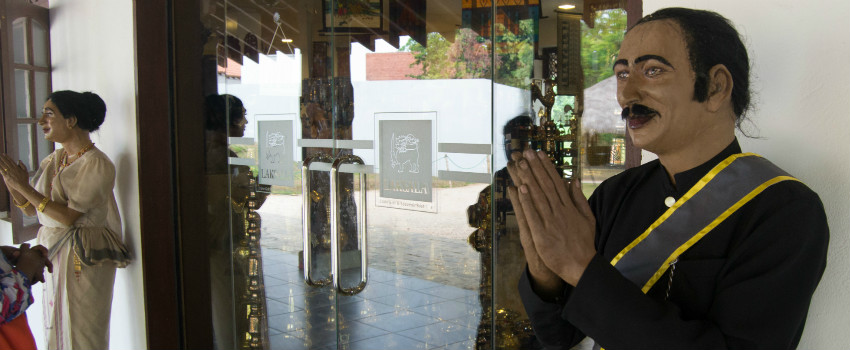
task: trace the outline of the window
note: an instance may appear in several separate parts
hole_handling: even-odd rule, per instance
[[[0,6],[0,13],[3,17],[0,41],[0,52],[2,52],[0,90],[2,94],[2,121],[3,131],[0,135],[0,150],[15,159],[21,160],[33,175],[40,161],[54,149],[53,144],[45,140],[39,131],[37,121],[41,114],[42,106],[51,89],[49,42],[49,17],[46,5],[35,5],[28,2],[15,2],[5,1]],[[0,196],[0,210],[7,211],[13,224],[14,242],[19,243],[34,238],[38,227],[37,218],[24,216],[21,211],[11,205],[9,195],[3,186]]]

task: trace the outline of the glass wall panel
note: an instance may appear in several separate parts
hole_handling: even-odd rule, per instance
[[[314,348],[419,348],[445,346],[474,348],[483,311],[480,305],[481,255],[469,241],[470,230],[467,208],[492,180],[492,50],[479,34],[457,28],[462,24],[462,8],[435,2],[415,1],[366,1],[362,2],[234,1],[207,2],[202,15],[208,34],[204,59],[205,95],[223,99],[223,131],[208,127],[207,176],[210,200],[212,245],[213,311],[217,348],[248,345],[283,349]],[[418,57],[431,53],[428,61],[416,62]],[[216,114],[210,102],[207,114]]]
[[[618,54],[620,44],[625,34],[627,14],[624,9],[608,9],[594,12],[592,28],[582,21],[582,36],[581,57],[584,76],[584,107],[582,115],[582,138],[581,151],[584,155],[582,178],[584,191],[587,196],[603,181],[625,169],[625,124],[621,117],[621,109],[616,98],[616,81],[613,75],[613,64]]]
[[[473,26],[478,25],[481,33],[492,33],[495,52],[494,65],[493,140],[499,147],[494,149],[495,174],[492,186],[479,194],[481,198],[469,211],[489,214],[491,227],[481,227],[478,241],[482,247],[482,273],[481,294],[485,318],[490,322],[482,322],[486,336],[478,339],[479,348],[496,349],[534,349],[542,347],[535,337],[530,322],[519,297],[517,285],[526,265],[515,212],[505,190],[514,184],[504,168],[511,152],[530,148],[546,152],[563,179],[581,180],[585,196],[590,196],[600,182],[624,169],[623,124],[620,120],[616,96],[616,84],[606,78],[611,76],[611,68],[625,29],[625,12],[621,10],[603,11],[594,16],[585,15],[585,4],[581,1],[572,1],[572,9],[558,9],[556,3],[530,0],[521,2],[497,1],[494,9],[489,1],[471,1],[465,17]],[[495,12],[495,19],[490,23],[480,20],[481,13]],[[591,30],[583,21],[595,18]]]
[[[565,149],[565,138],[569,133],[567,119],[553,116],[553,104],[562,97],[555,80],[542,78],[535,67],[540,66],[540,48],[548,46],[541,39],[541,31],[545,29],[540,1],[507,2],[498,1],[495,8],[472,8],[474,24],[475,12],[495,11],[495,20],[482,24],[481,31],[493,40],[495,50],[493,123],[494,155],[495,173],[492,186],[479,195],[484,198],[474,205],[480,211],[488,213],[490,227],[482,227],[476,239],[481,247],[482,275],[480,290],[484,312],[478,339],[479,349],[528,349],[541,348],[533,334],[529,320],[519,297],[517,286],[521,275],[525,268],[525,261],[514,210],[507,196],[507,187],[514,185],[506,169],[510,153],[530,148],[546,151],[565,177],[573,175],[572,161]],[[490,2],[477,2],[484,5]]]
[[[202,6],[205,40],[202,62],[206,122],[205,138],[213,322],[216,348],[254,347],[275,349],[388,348],[528,349],[538,347],[515,287],[525,265],[515,217],[505,189],[512,184],[505,170],[510,152],[530,147],[547,151],[564,178],[591,177],[590,184],[619,169],[613,150],[622,129],[607,130],[581,121],[589,103],[582,66],[581,6],[563,22],[553,6],[536,1],[447,1],[443,0],[295,1],[204,0]],[[587,162],[603,145],[610,156],[601,164]],[[610,53],[597,50],[588,57],[601,68]]]

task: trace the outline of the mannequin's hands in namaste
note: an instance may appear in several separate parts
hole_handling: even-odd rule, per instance
[[[556,169],[544,152],[527,149],[522,153],[516,152],[512,154],[512,160],[508,165],[508,170],[515,185],[507,190],[516,213],[519,226],[521,239],[535,291],[542,295],[554,295],[563,288],[563,281],[575,287],[596,251],[594,244],[595,228],[595,218],[586,199],[582,193],[580,181],[574,180],[569,184],[560,177]]]

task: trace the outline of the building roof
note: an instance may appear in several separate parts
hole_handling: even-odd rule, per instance
[[[217,67],[217,74],[223,74],[229,78],[241,78],[241,71],[242,65],[235,61],[230,58],[227,58],[226,68],[219,65]]]
[[[621,117],[621,108],[616,98],[616,83],[615,76],[611,76],[584,90],[584,110],[582,116],[582,132],[614,133],[617,132],[623,132],[625,125]]]
[[[366,80],[374,81],[379,80],[413,80],[412,75],[421,75],[423,70],[421,65],[414,65],[415,59],[411,52],[393,52],[389,53],[368,53],[366,56]]]

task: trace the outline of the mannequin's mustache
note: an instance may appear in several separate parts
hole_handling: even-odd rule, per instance
[[[624,120],[630,117],[644,117],[659,114],[656,110],[650,108],[643,105],[638,104],[634,104],[623,109],[621,115]]]

